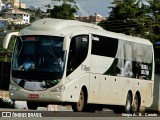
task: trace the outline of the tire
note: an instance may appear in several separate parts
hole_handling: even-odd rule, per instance
[[[132,111],[133,112],[139,112],[140,105],[139,101],[140,102],[138,97],[137,94],[136,94],[133,100]]]
[[[86,111],[86,105],[87,99],[86,98],[83,90],[80,91],[79,101],[75,103],[72,104],[72,108],[74,112],[82,112]]]
[[[126,113],[131,113],[132,109],[132,99],[130,94],[128,94],[126,100],[125,108],[124,109]]]
[[[37,110],[38,106],[35,102],[33,102],[27,101],[27,105],[28,109],[33,110]]]

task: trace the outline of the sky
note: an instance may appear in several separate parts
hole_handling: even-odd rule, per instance
[[[76,2],[77,7],[78,5],[79,10],[78,14],[81,16],[85,16],[94,15],[95,13],[100,14],[105,17],[109,16],[108,15],[109,10],[110,11],[108,7],[111,6],[111,2],[114,0],[75,0]],[[32,5],[39,7],[43,9],[47,9],[43,7],[47,4],[56,5],[60,5],[61,3],[62,2],[57,2],[50,0],[21,0],[19,1],[27,4],[27,8],[28,7]]]

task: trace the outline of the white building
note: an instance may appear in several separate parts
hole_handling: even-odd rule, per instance
[[[9,9],[8,12],[4,12],[3,15],[3,16],[5,19],[10,18],[14,19],[14,20],[18,19],[22,19],[24,23],[29,24],[30,22],[30,14],[29,14],[25,12],[23,12],[17,9]]]

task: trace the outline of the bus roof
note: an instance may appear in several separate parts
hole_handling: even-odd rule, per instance
[[[47,18],[45,19],[41,19],[36,21],[29,26],[20,31],[20,35],[45,35],[56,36],[60,36],[64,37],[65,35],[70,34],[74,32],[82,31],[87,34],[92,33],[90,34],[95,34],[104,36],[111,37],[123,40],[131,41],[146,44],[151,45],[153,44],[149,41],[145,39],[136,37],[130,36],[120,33],[116,33],[107,31],[100,27],[100,26],[93,24],[82,22],[75,20],[67,20],[57,19]]]

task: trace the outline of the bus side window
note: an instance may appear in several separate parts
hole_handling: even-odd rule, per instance
[[[67,76],[77,68],[86,58],[88,53],[89,37],[88,35],[78,35],[80,36],[76,36],[71,39],[70,47],[69,49],[69,53],[67,67]]]

